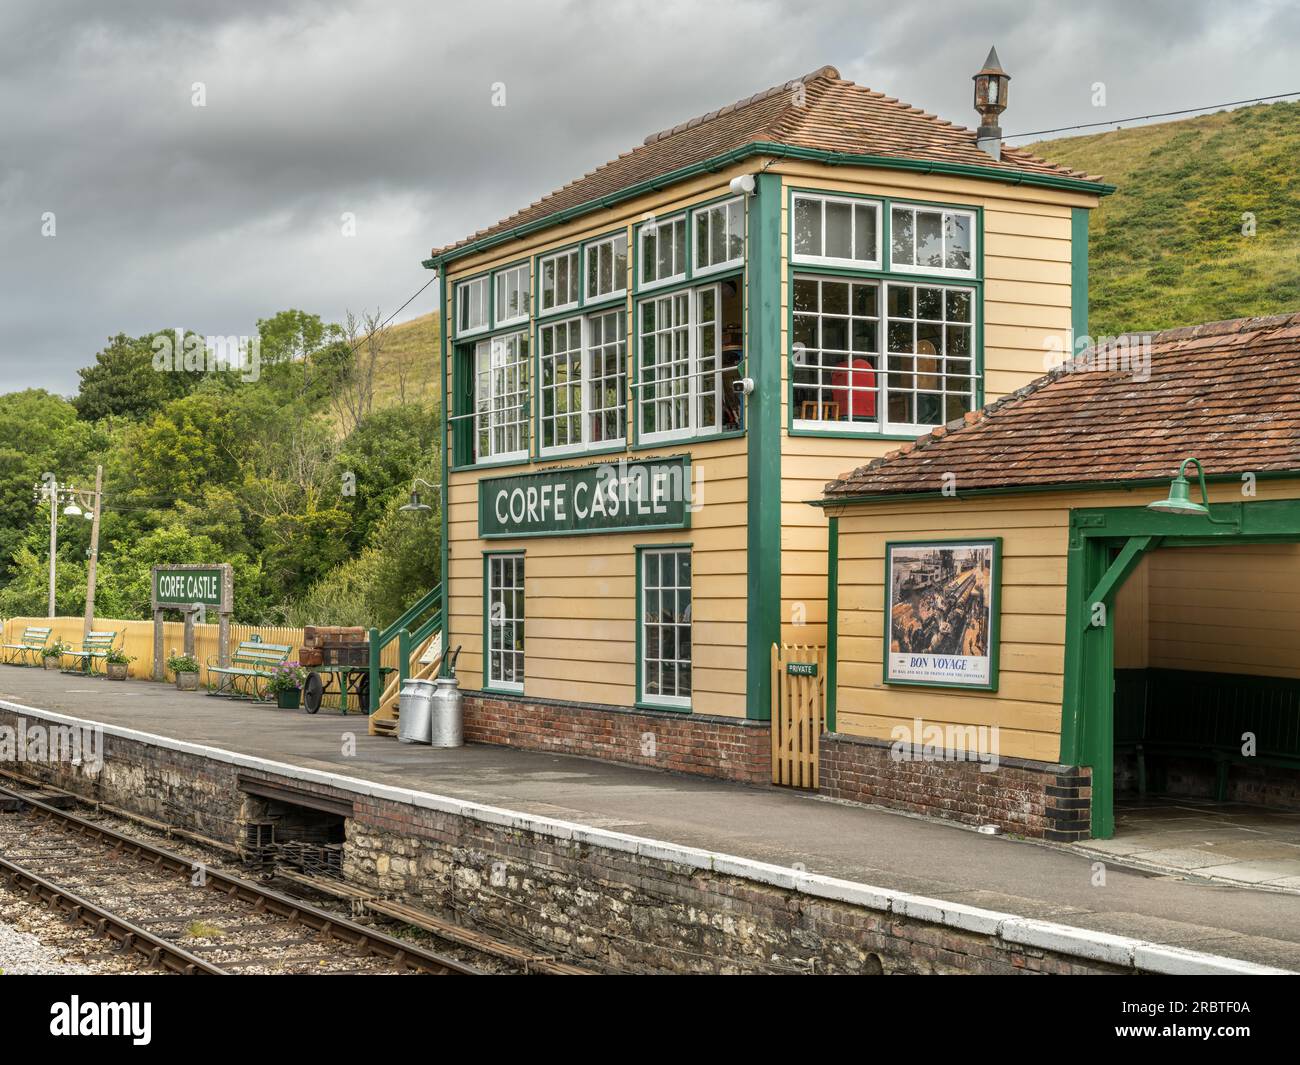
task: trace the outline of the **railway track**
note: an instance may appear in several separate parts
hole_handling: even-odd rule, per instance
[[[164,970],[187,975],[390,973],[423,973],[441,975],[484,975],[485,969],[371,928],[259,884],[202,864],[36,798],[32,794],[0,786],[0,800],[18,811],[0,815],[0,881],[55,909]]]

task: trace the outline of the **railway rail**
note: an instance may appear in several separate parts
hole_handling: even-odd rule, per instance
[[[320,974],[355,973],[423,973],[439,975],[484,975],[484,969],[329,912],[265,886],[200,863],[55,806],[26,792],[0,786],[0,798],[18,811],[0,815],[0,879],[168,971],[190,975],[224,975],[257,972]]]

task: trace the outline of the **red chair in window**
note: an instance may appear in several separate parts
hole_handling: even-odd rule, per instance
[[[877,406],[876,373],[868,359],[859,356],[852,359],[849,365],[832,372],[830,393],[837,404],[842,420],[875,420]]]

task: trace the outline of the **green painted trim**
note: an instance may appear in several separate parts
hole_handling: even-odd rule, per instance
[[[715,441],[739,438],[745,435],[745,429],[724,432],[704,434],[698,434],[694,436],[650,443],[638,443],[628,448],[629,452],[640,452],[673,448],[691,444],[700,444]]]
[[[490,668],[489,617],[489,561],[492,557],[515,556],[526,556],[523,547],[515,549],[495,549],[482,551],[482,573],[481,596],[482,628],[482,646],[480,679],[482,691],[498,694],[523,695],[523,689],[505,688],[494,688],[490,686],[489,674]],[[528,655],[525,635],[525,686],[526,684]],[[524,616],[527,625],[527,607],[528,597],[525,589]]]
[[[884,550],[883,586],[885,626],[889,624],[892,591],[891,574],[892,551],[896,547],[946,545],[991,545],[993,550],[992,567],[990,580],[989,682],[985,684],[969,684],[953,682],[923,681],[891,678],[889,674],[889,631],[887,626],[882,636],[882,683],[894,687],[946,688],[973,691],[997,691],[999,683],[1001,590],[1002,570],[1002,537],[974,537],[913,539],[902,541],[885,541]]]
[[[838,586],[839,538],[838,517],[830,517],[828,523],[828,584],[827,607],[827,662],[826,685],[826,731],[833,733],[836,729],[837,719],[838,643]]]
[[[1100,591],[1109,607],[1146,547],[1157,543],[1163,547],[1233,543],[1300,542],[1300,498],[1211,505],[1216,517],[1166,514],[1139,507],[1076,508],[1071,510],[1066,575],[1067,598],[1060,754],[1060,763],[1092,767],[1091,830],[1095,838],[1110,838],[1114,832],[1113,789],[1113,741],[1114,625],[1092,626],[1092,603]],[[1226,514],[1233,520],[1222,525]]]
[[[864,154],[840,153],[792,146],[775,142],[754,141],[747,144],[576,206],[552,213],[534,221],[447,250],[422,261],[426,268],[437,268],[468,255],[506,243],[521,237],[632,199],[699,175],[712,173],[753,156],[766,156],[821,162],[826,164],[966,177],[1004,184],[1046,188],[1103,196],[1114,193],[1116,186],[1051,175],[964,164],[933,162]]]
[[[692,554],[692,676],[691,699],[693,704],[695,691],[694,664],[694,572],[693,542],[671,542],[667,543],[643,543],[634,545],[635,565],[635,658],[634,707],[641,709],[678,712],[688,714],[693,713],[693,705],[686,707],[661,704],[645,700],[643,688],[643,639],[644,612],[643,607],[643,557],[646,550],[690,550]]]
[[[898,441],[915,442],[919,437],[909,434],[866,432],[854,432],[846,430],[814,430],[790,427],[787,432],[790,437],[817,437],[838,439],[857,440]]]
[[[513,466],[527,466],[532,464],[534,460],[529,457],[500,460],[496,460],[467,464],[454,465],[451,471],[456,473]]]
[[[746,403],[748,497],[747,502],[747,625],[746,710],[748,719],[771,720],[771,646],[780,643],[782,606],[781,591],[781,405],[781,251],[782,175],[764,172],[758,176],[756,192],[747,205],[747,315],[744,351],[749,375],[756,384]]]
[[[1088,335],[1089,301],[1089,229],[1090,209],[1077,207],[1072,209],[1071,222],[1071,305],[1072,339],[1076,346],[1079,339]],[[1077,346],[1070,351],[1073,356],[1078,350]]]
[[[1046,492],[1109,491],[1128,491],[1153,487],[1167,488],[1174,474],[1172,470],[1169,477],[1140,479],[1127,481],[1085,482],[1063,482],[1058,484],[1007,486],[961,490],[954,495],[946,495],[941,491],[836,497],[832,496],[806,501],[807,505],[824,508],[855,505],[881,504],[908,501],[960,500],[968,498],[1003,495],[1034,494]],[[1262,471],[1254,474],[1257,480],[1275,480],[1300,479],[1300,469],[1277,471]],[[1207,483],[1241,483],[1242,473],[1207,475]]]
[[[439,358],[441,382],[440,405],[442,412],[440,499],[440,568],[439,579],[442,590],[442,600],[440,625],[443,658],[439,669],[440,675],[446,675],[446,667],[450,657],[450,602],[448,574],[450,547],[449,537],[448,496],[449,468],[453,441],[452,424],[448,416],[449,403],[448,372],[449,331],[447,325],[448,282],[440,273],[439,278],[439,350]]]

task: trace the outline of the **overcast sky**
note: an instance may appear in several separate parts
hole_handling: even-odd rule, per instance
[[[849,78],[973,127],[970,78],[993,43],[1013,79],[1004,129],[1010,133],[1298,90],[1300,4],[1284,2],[968,0],[953,3],[789,0],[743,3],[504,0],[436,4],[417,0],[4,0],[0,10],[0,392],[34,385],[69,394],[108,335],[180,327],[205,334],[252,335],[257,318],[294,306],[337,321],[346,308],[393,311],[430,278],[419,262],[431,249],[491,223],[639,143],[645,135],[830,63]],[[426,313],[437,306],[432,286],[401,317]],[[1105,82],[1107,107],[1092,106],[1093,83]],[[506,107],[492,107],[492,86],[505,85]],[[344,212],[355,214],[356,236],[342,235]],[[193,106],[195,82],[202,83],[207,106]],[[41,235],[46,212],[54,215],[55,236]]]

